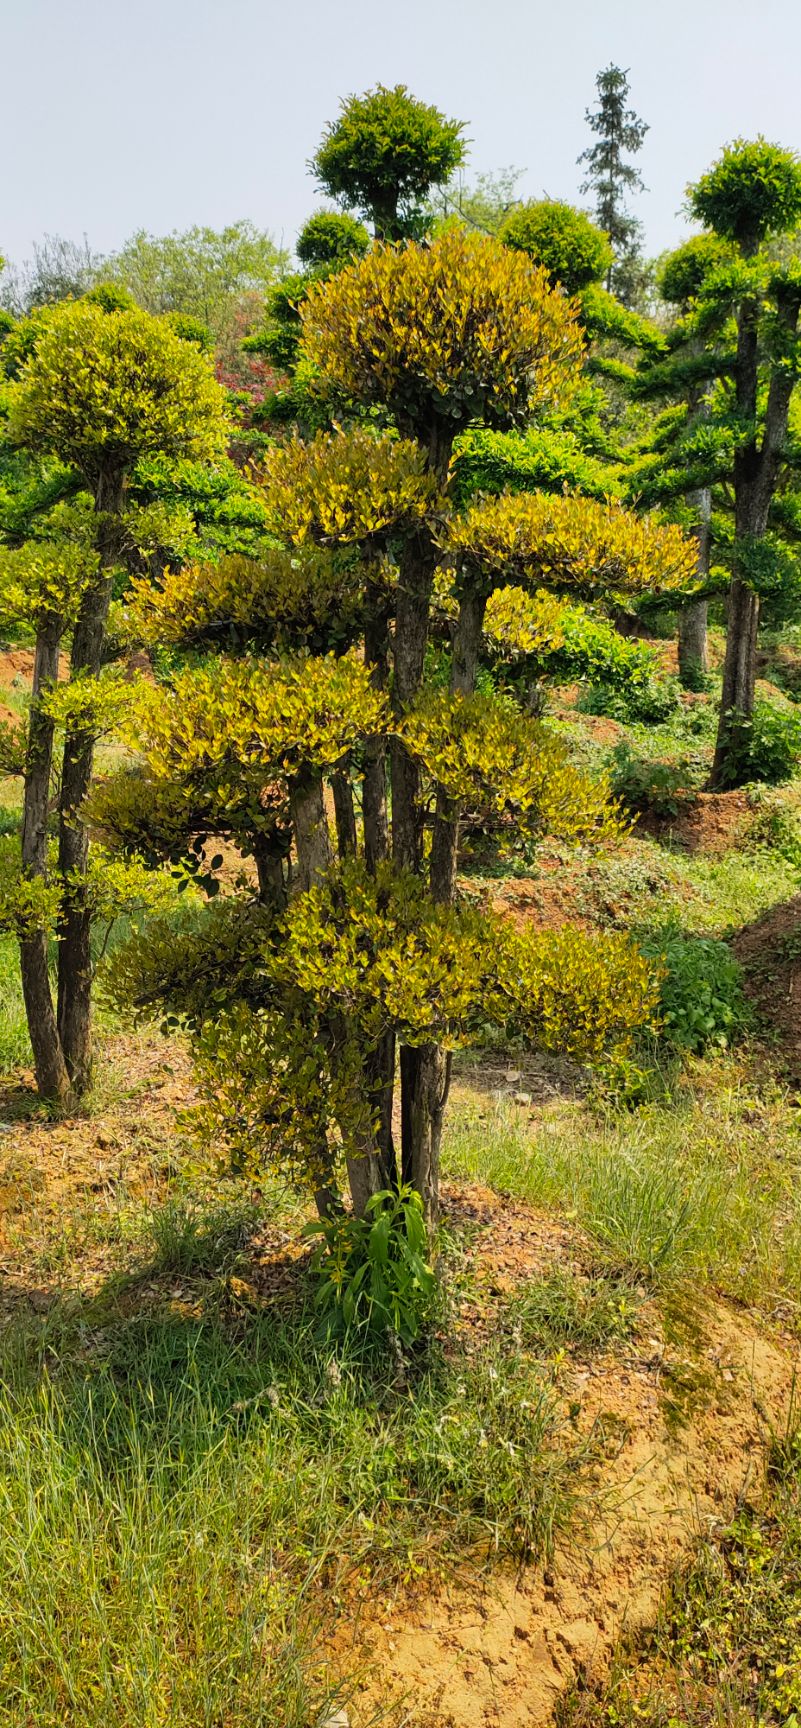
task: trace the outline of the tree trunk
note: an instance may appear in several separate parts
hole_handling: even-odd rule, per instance
[[[297,855],[298,890],[305,893],[329,870],[331,863],[330,837],[325,809],[322,777],[293,780],[290,786],[290,805]]]
[[[680,611],[678,630],[678,656],[679,676],[683,687],[689,690],[698,690],[708,670],[707,627],[708,600],[705,596],[690,600]],[[694,495],[692,500],[698,511],[698,523],[695,531],[698,547],[697,570],[698,580],[705,584],[709,578],[711,538],[710,524],[711,514],[711,493],[709,488],[704,488]]]
[[[678,629],[678,665],[680,682],[685,689],[695,692],[699,689],[708,670],[707,627],[708,617],[708,601],[705,597],[692,600],[680,610]]]
[[[368,738],[365,747],[365,761],[362,796],[364,851],[368,871],[374,875],[379,863],[388,856],[389,848],[387,801],[387,747],[384,737]],[[371,604],[371,614],[365,629],[365,658],[373,688],[386,689],[388,682],[388,658],[389,644],[388,619],[385,602],[375,596]]]
[[[286,885],[284,871],[284,854],[276,849],[267,838],[261,843],[257,842],[254,853],[259,889],[259,901],[265,905],[280,907],[286,902]]]
[[[451,1076],[451,1054],[433,1043],[419,1048],[402,1050],[402,1059],[413,1057],[415,1061],[407,1064],[407,1090],[404,1100],[405,1113],[404,1182],[410,1182],[421,1197],[425,1219],[429,1228],[435,1227],[439,1218],[439,1182],[442,1129]]]
[[[39,701],[42,692],[57,682],[61,626],[56,620],[42,626],[37,634],[25,774],[22,835],[22,866],[25,877],[45,878],[47,874],[47,842],[54,731],[54,722],[42,712]],[[70,1079],[58,1031],[49,978],[47,934],[43,931],[34,931],[20,940],[20,959],[23,995],[38,1090],[43,1097],[65,1102],[70,1094]]]
[[[335,771],[331,777],[337,837],[338,852],[341,860],[347,857],[355,857],[357,852],[357,834],[352,787],[348,768],[342,768]]]
[[[710,782],[711,789],[719,789],[733,784],[733,761],[742,743],[744,730],[742,722],[749,720],[753,712],[756,665],[756,650],[759,615],[759,597],[736,575],[732,582],[728,601],[726,647],[719,725]]]
[[[65,887],[59,935],[57,1019],[62,1048],[75,1092],[81,1096],[91,1083],[91,1001],[92,979],[91,935],[92,918],[85,879],[88,859],[88,835],[80,813],[92,779],[95,742],[94,729],[79,722],[66,727],[60,805],[59,868]],[[95,491],[95,507],[99,515],[98,531],[99,573],[84,593],[73,634],[71,661],[71,679],[79,675],[96,677],[101,669],[112,582],[112,570],[119,552],[119,532],[124,492],[124,475],[115,472],[101,477]]]

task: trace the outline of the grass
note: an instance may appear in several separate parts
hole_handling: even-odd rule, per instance
[[[0,1075],[31,1062],[31,1053],[27,1030],[20,977],[18,946],[13,937],[0,935]]]
[[[578,1356],[591,1354],[629,1336],[635,1328],[639,1304],[636,1293],[622,1282],[601,1273],[581,1280],[569,1272],[558,1269],[548,1275],[526,1283],[508,1303],[506,1318],[526,1347],[549,1354],[566,1348]]]
[[[73,1310],[6,1339],[0,1414],[0,1670],[3,1675],[3,1719],[18,1728],[104,1728],[111,1721],[135,1728],[251,1728],[276,1724],[300,1728],[316,1720],[328,1696],[314,1651],[320,1623],[349,1593],[382,1589],[392,1580],[459,1563],[470,1548],[542,1556],[566,1533],[588,1494],[597,1447],[571,1427],[555,1379],[517,1346],[493,1344],[473,1357],[435,1351],[399,1380],[396,1366],[320,1345],[310,1318],[250,1317],[244,1327],[219,1315],[187,1320],[166,1311],[100,1325]]]
[[[718,1089],[708,1095],[674,1097],[670,1102],[599,1120],[591,1111],[559,1115],[527,1128],[515,1113],[500,1104],[488,1119],[468,1107],[454,1120],[445,1151],[448,1175],[482,1182],[575,1220],[595,1241],[599,1255],[608,1264],[657,1289],[690,1279],[710,1283],[739,1300],[756,1301],[782,1290],[795,1305],[801,1296],[801,1218],[797,1201],[798,1139],[793,1110],[778,1098],[772,1105],[736,1085],[728,1093],[719,1082],[728,1073],[724,1062],[718,1068]]]
[[[733,1520],[698,1542],[691,1563],[677,1576],[660,1613],[657,1629],[643,1649],[621,1649],[606,1686],[575,1693],[559,1714],[560,1728],[594,1728],[601,1722],[623,1728],[745,1728],[749,1724],[779,1724],[795,1728],[801,1712],[801,1476],[797,1459],[768,1495],[746,1500]]]

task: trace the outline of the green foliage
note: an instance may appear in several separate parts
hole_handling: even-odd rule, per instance
[[[641,944],[644,955],[662,965],[659,1014],[659,1035],[667,1043],[680,1051],[701,1052],[710,1045],[725,1046],[750,1022],[743,993],[741,968],[725,942],[687,934],[676,924],[670,924],[650,934]]]
[[[199,226],[160,238],[139,230],[105,266],[105,271],[129,290],[138,304],[150,314],[178,313],[200,322],[218,340],[230,327],[238,308],[252,299],[259,305],[285,259],[269,235],[260,232],[251,224],[243,220],[218,231]]]
[[[657,274],[657,289],[662,298],[671,305],[686,309],[691,301],[696,299],[710,273],[731,260],[730,248],[715,234],[703,234],[694,237],[670,253],[662,262]]]
[[[690,794],[690,778],[686,766],[670,762],[638,757],[627,742],[620,742],[614,749],[610,785],[613,793],[632,814],[651,813],[659,818],[676,816]]]
[[[591,685],[579,698],[579,707],[584,712],[596,715],[604,715],[622,722],[639,722],[655,725],[664,724],[676,710],[679,700],[678,687],[675,680],[644,676],[640,678],[635,675],[630,682],[610,683],[604,679]]]
[[[629,93],[628,72],[611,64],[596,75],[597,110],[587,110],[584,117],[598,140],[580,154],[578,162],[586,165],[586,177],[580,188],[582,195],[591,191],[595,196],[597,221],[612,243],[617,265],[608,273],[607,285],[630,304],[637,289],[637,255],[639,247],[640,225],[626,207],[626,194],[644,189],[641,176],[628,158],[641,150],[648,127],[626,103]]]
[[[346,213],[321,210],[308,219],[301,230],[296,243],[296,254],[306,269],[332,271],[353,258],[364,255],[370,247],[370,236],[362,224]]]
[[[49,310],[32,354],[11,390],[10,426],[12,438],[27,448],[56,456],[73,465],[92,484],[105,470],[125,474],[139,458],[156,452],[174,456],[214,456],[222,453],[225,425],[223,414],[224,394],[214,379],[210,363],[194,346],[184,342],[162,322],[141,311],[104,312],[100,307],[77,301]]]
[[[731,745],[727,754],[723,784],[728,787],[739,786],[755,780],[775,784],[791,779],[797,771],[801,750],[801,715],[789,708],[781,708],[771,702],[756,702],[751,717],[742,716],[732,712],[729,717]]]
[[[144,580],[132,582],[128,594],[130,628],[138,638],[156,647],[167,644],[182,648],[219,645],[230,651],[252,646],[261,653],[305,648],[314,654],[347,647],[355,641],[364,622],[365,590],[363,570],[351,559],[306,546],[300,551],[266,548],[258,558],[225,555],[216,564],[187,563],[177,569],[165,571],[159,584]]]
[[[307,1224],[303,1234],[316,1242],[311,1266],[318,1284],[316,1298],[329,1330],[335,1333],[353,1329],[366,1333],[391,1331],[405,1345],[415,1341],[431,1315],[437,1280],[427,1257],[426,1230],[420,1196],[407,1185],[395,1192],[385,1191],[372,1196],[362,1219],[342,1213]]]
[[[498,432],[472,427],[460,434],[454,454],[453,487],[456,500],[465,504],[476,494],[541,491],[559,493],[566,489],[604,501],[618,496],[620,484],[617,467],[587,452],[579,435],[568,428],[532,427],[522,432]]]
[[[715,164],[688,192],[689,207],[693,215],[715,234],[734,242],[748,254],[770,235],[788,233],[801,220],[801,162],[795,152],[770,144],[760,135],[754,142],[739,139],[725,149]]]
[[[526,253],[534,262],[544,267],[553,283],[561,285],[569,296],[604,278],[612,267],[614,255],[607,236],[584,213],[567,204],[551,200],[542,200],[513,208],[500,229],[499,236],[507,246]]]
[[[253,555],[262,548],[266,530],[266,514],[258,488],[230,462],[223,459],[210,463],[156,454],[139,459],[132,473],[129,488],[130,503],[143,507],[159,502],[172,513],[188,514],[193,522],[196,545],[188,549],[189,554],[212,558],[224,553]]]
[[[410,245],[402,249],[380,245],[326,283],[312,288],[302,308],[305,351],[320,371],[319,390],[337,391],[365,406],[379,405],[394,413],[402,430],[429,442],[432,422],[452,436],[477,418],[499,427],[526,423],[534,407],[568,398],[577,381],[582,338],[574,313],[564,297],[550,288],[545,273],[499,243],[452,228],[425,247]]]
[[[83,594],[97,568],[97,554],[77,544],[30,541],[18,548],[10,549],[0,546],[0,631],[13,631],[22,624],[37,626],[58,620],[62,629],[74,622]]]
[[[423,225],[422,205],[431,188],[445,183],[464,159],[463,124],[446,118],[439,110],[414,98],[402,84],[391,89],[380,84],[362,96],[351,96],[342,102],[340,116],[327,127],[311,165],[319,185],[331,197],[344,200],[372,221],[379,237],[393,239],[409,236],[418,237]]]
[[[564,605],[559,620],[560,641],[555,642],[551,650],[537,656],[544,674],[556,682],[586,681],[618,693],[631,705],[631,718],[640,717],[636,710],[641,699],[645,700],[653,685],[658,662],[656,653],[649,645],[635,638],[624,637],[606,618],[591,613],[578,606]]]
[[[573,766],[567,747],[543,725],[495,696],[478,693],[468,696],[435,691],[424,694],[401,721],[401,733],[408,747],[438,786],[465,812],[484,821],[515,820],[522,828],[540,830],[567,840],[609,840],[620,833],[617,809],[610,803],[605,778],[590,779]]]

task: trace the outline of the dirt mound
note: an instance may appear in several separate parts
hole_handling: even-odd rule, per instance
[[[559,1699],[581,1673],[600,1677],[623,1630],[634,1632],[653,1626],[662,1587],[701,1526],[728,1515],[752,1472],[754,1455],[767,1436],[766,1422],[782,1423],[792,1389],[793,1361],[790,1347],[762,1338],[749,1321],[721,1306],[692,1316],[692,1342],[668,1342],[653,1304],[644,1300],[636,1334],[621,1349],[572,1361],[567,1389],[579,1433],[600,1424],[611,1441],[593,1496],[589,1535],[556,1555],[549,1565],[481,1573],[481,1556],[472,1556],[478,1574],[431,1593],[423,1590],[365,1609],[335,1640],[338,1654],[349,1656],[367,1678],[352,1715],[353,1728],[366,1728],[376,1707],[394,1700],[399,1713],[389,1719],[408,1728],[521,1728],[551,1722]],[[485,1332],[498,1325],[498,1300],[527,1278],[588,1269],[593,1250],[577,1231],[485,1189],[471,1187],[448,1193],[448,1210],[456,1220],[468,1209],[479,1232],[471,1253],[477,1293],[458,1322]]]
[[[801,894],[769,910],[735,937],[732,944],[734,953],[744,968],[746,992],[762,1020],[772,1031],[786,1064],[788,1076],[797,1083],[801,1078]]]
[[[657,817],[649,813],[638,818],[637,831],[690,852],[719,856],[741,845],[752,816],[752,809],[747,795],[741,791],[724,792],[699,792],[686,801],[676,813],[666,817]]]

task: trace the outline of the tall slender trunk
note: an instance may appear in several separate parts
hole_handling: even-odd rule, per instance
[[[414,698],[421,684],[427,643],[433,579],[440,555],[427,528],[420,528],[407,541],[400,561],[394,644],[394,699],[400,712]],[[430,1080],[436,1046],[420,1048],[405,1046],[400,1050],[401,1103],[401,1169],[403,1182],[412,1182],[421,1195],[428,1220],[434,1221],[438,1211],[438,1141],[433,1129],[438,1102]],[[419,769],[399,742],[393,742],[391,760],[393,858],[396,864],[419,873],[422,868],[421,778]],[[443,485],[448,472],[454,433],[436,425],[431,432],[428,451],[429,465]],[[439,1115],[440,1129],[444,1099]]]
[[[363,784],[363,828],[365,860],[369,871],[374,874],[379,863],[388,856],[389,844],[387,801],[387,747],[384,737],[368,738],[365,748],[365,760]],[[374,594],[370,606],[370,614],[365,630],[365,660],[373,688],[385,690],[388,683],[389,622],[385,600]]]
[[[689,601],[680,611],[678,630],[678,664],[680,681],[686,689],[693,690],[698,688],[708,670],[707,623],[708,619],[708,599],[704,596]],[[696,493],[692,500],[698,511],[698,522],[695,530],[698,549],[696,570],[700,582],[706,583],[709,576],[711,540],[711,490],[704,487]]]
[[[334,771],[331,778],[333,796],[339,858],[355,857],[357,850],[357,833],[352,786],[348,767],[343,767]]]
[[[24,789],[22,837],[22,866],[25,877],[44,878],[47,874],[47,840],[54,733],[54,722],[42,711],[40,699],[44,691],[57,681],[61,625],[55,618],[41,625],[36,639],[32,700],[29,723]],[[34,931],[20,940],[20,960],[23,995],[38,1090],[43,1097],[65,1102],[71,1093],[70,1078],[61,1044],[50,985],[46,931]]]
[[[66,726],[60,803],[59,870],[65,886],[59,933],[57,1017],[62,1048],[75,1092],[80,1096],[91,1083],[91,1001],[92,979],[91,934],[92,917],[85,878],[88,860],[88,834],[80,812],[91,783],[94,761],[95,737],[92,727],[78,722]],[[116,471],[100,476],[95,491],[100,562],[97,574],[84,593],[73,633],[70,675],[96,677],[101,669],[112,583],[112,570],[119,556],[119,529],[124,497],[124,474]]]
[[[719,725],[710,782],[712,789],[733,784],[733,764],[743,741],[745,725],[753,713],[756,669],[756,654],[759,614],[759,596],[735,574],[728,597],[726,646]]]

